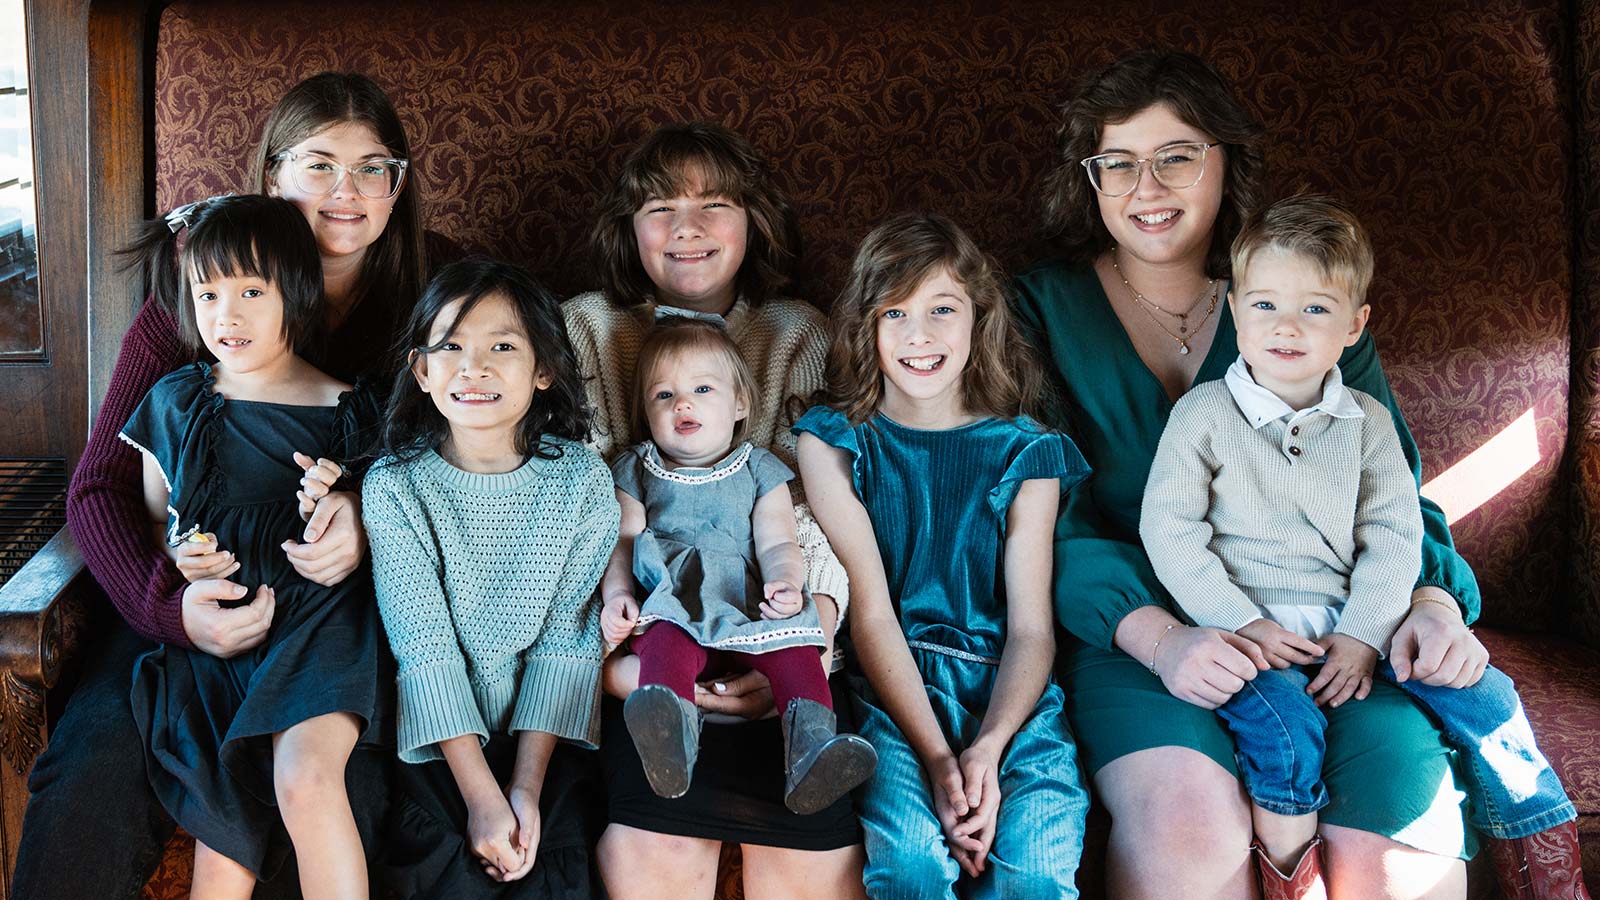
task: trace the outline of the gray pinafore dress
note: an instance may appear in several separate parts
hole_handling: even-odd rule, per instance
[[[639,628],[665,621],[682,628],[704,648],[758,654],[796,646],[825,646],[825,639],[808,591],[802,611],[788,619],[766,620],[760,616],[763,583],[754,547],[752,513],[757,499],[795,476],[773,453],[745,442],[710,467],[668,469],[652,441],[625,450],[611,466],[616,486],[645,505],[647,526],[634,543],[634,576],[643,590]]]

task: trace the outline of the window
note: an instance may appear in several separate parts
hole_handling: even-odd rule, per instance
[[[43,326],[39,296],[34,179],[29,106],[26,30],[24,20],[23,0],[0,0],[0,360],[7,356],[40,354],[43,350]]]

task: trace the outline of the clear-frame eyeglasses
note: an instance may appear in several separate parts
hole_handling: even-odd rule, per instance
[[[1141,177],[1144,165],[1148,163],[1154,178],[1165,187],[1175,190],[1185,189],[1198,183],[1204,174],[1208,149],[1220,146],[1222,142],[1203,142],[1171,144],[1160,148],[1151,158],[1140,158],[1123,151],[1108,152],[1087,158],[1081,161],[1095,190],[1108,197],[1124,197],[1135,190]]]
[[[285,150],[272,157],[273,161],[282,163],[292,182],[301,191],[318,196],[331,193],[344,178],[348,177],[352,186],[359,195],[370,199],[387,199],[396,195],[403,184],[408,164],[408,160],[395,158],[373,158],[348,166],[321,154],[301,151]]]

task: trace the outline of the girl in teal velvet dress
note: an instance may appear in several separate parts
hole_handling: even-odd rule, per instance
[[[1024,415],[1040,394],[1039,372],[1011,322],[994,267],[960,229],[942,217],[903,214],[877,227],[858,249],[849,284],[834,308],[828,405],[812,408],[797,424],[799,463],[816,516],[850,576],[855,602],[850,630],[861,733],[879,753],[878,771],[858,795],[867,853],[866,888],[872,898],[955,896],[958,883],[969,897],[1073,898],[1088,800],[1080,781],[1076,750],[1062,713],[1063,692],[1049,678],[1054,651],[1049,593],[1052,528],[1061,494],[1089,473],[1074,444]]]

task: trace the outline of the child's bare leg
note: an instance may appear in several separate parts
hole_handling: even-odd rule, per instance
[[[1317,833],[1318,817],[1316,813],[1294,816],[1281,815],[1253,805],[1252,812],[1255,834],[1273,865],[1283,873],[1293,872],[1305,850]]]
[[[190,900],[249,900],[257,883],[256,877],[242,865],[197,841],[195,849],[194,867]]]
[[[274,777],[276,798],[285,824],[295,848],[303,894],[309,900],[367,898],[368,880],[364,851],[346,791],[345,768],[359,735],[359,720],[349,713],[334,713],[306,720],[274,736]]]

